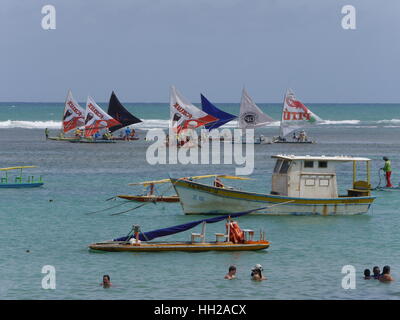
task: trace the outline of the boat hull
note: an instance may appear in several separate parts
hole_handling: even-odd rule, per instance
[[[0,184],[0,188],[30,188],[39,187],[43,185],[45,183],[18,183],[16,184]]]
[[[78,140],[69,140],[69,142],[76,143],[116,143],[116,141],[112,140],[105,140],[101,139],[95,140],[84,139],[80,139]]]
[[[268,241],[248,241],[248,242],[236,244],[229,242],[216,242],[198,243],[186,242],[164,243],[142,243],[138,245],[115,242],[96,243],[89,245],[89,249],[112,252],[150,252],[173,251],[199,252],[212,251],[250,251],[267,249],[270,244]]]
[[[129,195],[117,195],[117,197],[127,200],[131,201],[142,202],[165,202],[170,203],[179,202],[179,197],[177,196],[149,196]]]
[[[363,214],[367,212],[375,198],[371,196],[365,197],[342,197],[330,199],[321,199],[299,198],[247,192],[231,189],[218,188],[190,181],[173,179],[171,177],[171,181],[180,199],[181,205],[185,214],[226,214],[255,209],[266,208],[250,214],[277,215],[350,215]]]
[[[81,138],[69,137],[48,137],[47,140],[58,141],[79,141],[80,139]]]

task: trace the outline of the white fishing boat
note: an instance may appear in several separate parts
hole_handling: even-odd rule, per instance
[[[314,125],[318,122],[323,120],[314,113],[300,101],[296,98],[292,90],[288,89],[285,95],[283,104],[281,120],[280,127],[280,133],[278,137],[274,137],[273,140],[274,143],[305,143],[307,144],[316,142],[311,139],[309,139],[303,129],[310,126]],[[290,139],[288,135],[294,132],[294,134]],[[296,134],[296,130],[300,130],[297,135]]]
[[[170,179],[180,199],[181,205],[185,214],[221,214],[266,207],[266,209],[258,211],[257,214],[274,215],[353,215],[367,213],[375,198],[370,194],[370,159],[361,157],[341,156],[309,156],[275,155],[276,162],[272,178],[272,189],[270,193],[249,192],[231,188],[212,186],[184,179]],[[338,191],[336,173],[336,163],[349,162],[353,164],[353,186],[347,190],[347,194],[339,195]],[[357,165],[360,161],[366,163],[366,180],[357,180]]]

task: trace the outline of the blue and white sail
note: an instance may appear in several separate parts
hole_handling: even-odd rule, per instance
[[[202,110],[206,113],[213,116],[219,120],[216,121],[205,125],[205,128],[211,131],[212,129],[216,129],[229,122],[237,118],[237,116],[231,114],[226,112],[219,109],[209,101],[206,97],[201,94],[201,100]]]

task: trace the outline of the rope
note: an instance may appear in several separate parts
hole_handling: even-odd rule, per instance
[[[381,184],[381,179],[382,181],[381,176],[381,171],[383,171],[383,170],[381,167],[378,171],[378,175],[379,179],[378,185],[374,188],[371,190],[377,190],[382,189]]]
[[[93,214],[95,213],[102,212],[107,210],[112,209],[116,207],[117,207],[130,203],[128,202],[125,202],[121,203],[117,205],[104,209],[92,212],[84,213],[87,215]]]

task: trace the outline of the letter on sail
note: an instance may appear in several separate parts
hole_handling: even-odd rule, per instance
[[[62,124],[63,128],[62,129],[64,133],[66,133],[72,130],[85,124],[85,112],[83,108],[76,102],[72,95],[71,89],[69,90],[66,98],[64,111]]]
[[[100,108],[90,96],[88,96],[86,108],[85,132],[85,137],[89,137],[93,135],[100,130],[103,129],[118,125],[120,125],[120,123],[105,112]]]
[[[218,119],[204,112],[186,100],[175,88],[176,87],[171,87],[170,102],[170,111],[171,127],[179,133],[182,129],[186,129],[189,127],[193,129],[204,125],[218,120]]]
[[[242,129],[254,128],[264,126],[274,121],[274,120],[262,111],[252,100],[247,91],[243,88],[240,108],[239,123],[239,127]]]
[[[283,106],[281,122],[280,131],[280,137],[284,137],[293,131],[308,126],[312,125],[319,121],[323,120],[315,114],[307,107],[301,102],[297,100],[293,92],[289,88],[285,95]]]

